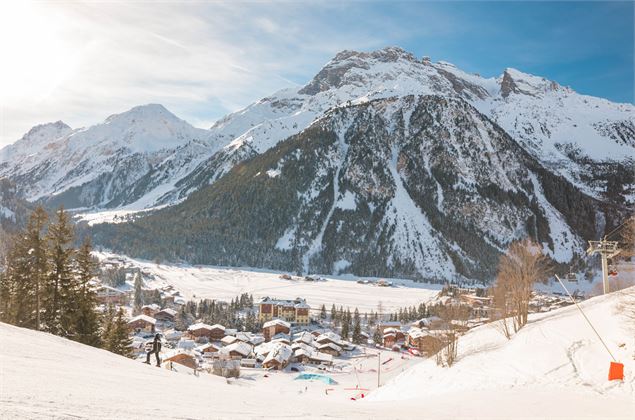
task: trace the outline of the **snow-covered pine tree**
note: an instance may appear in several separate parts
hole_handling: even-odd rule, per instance
[[[322,304],[320,312],[320,318],[321,320],[325,320],[327,316],[326,309],[325,305],[323,304]]]

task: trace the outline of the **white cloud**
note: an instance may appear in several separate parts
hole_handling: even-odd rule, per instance
[[[113,114],[143,103],[162,103],[177,115],[197,125],[207,127],[215,120],[281,88],[305,82],[336,52],[344,48],[367,49],[385,46],[385,33],[398,30],[374,16],[365,16],[345,5],[313,3],[219,3],[105,2],[83,3],[50,2],[40,3],[1,4],[0,9],[0,47],[4,71],[0,69],[0,112],[0,146],[15,141],[34,124],[62,119],[73,127],[94,124]]]

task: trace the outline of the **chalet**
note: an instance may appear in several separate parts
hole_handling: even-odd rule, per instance
[[[342,347],[339,346],[333,343],[326,343],[318,346],[318,350],[321,352],[334,356],[338,356],[340,355],[342,351]]]
[[[309,324],[310,320],[309,314],[310,308],[304,299],[298,298],[294,300],[279,300],[266,297],[259,300],[259,322],[266,322],[278,318],[292,323],[304,325]]]
[[[240,341],[234,336],[224,336],[220,341],[223,346],[227,346],[232,344],[237,341]]]
[[[288,322],[278,319],[274,319],[269,321],[268,321],[263,324],[263,335],[266,342],[271,341],[272,337],[280,333],[286,334],[290,334],[290,325]]]
[[[394,332],[388,332],[383,335],[382,343],[384,347],[388,348],[392,348],[397,342],[396,335]]]
[[[202,323],[197,323],[189,326],[188,329],[188,335],[194,338],[199,339],[204,337],[211,341],[217,341],[222,339],[225,335],[225,327],[219,324],[211,325],[206,324]]]
[[[315,338],[314,337],[311,333],[307,332],[301,332],[298,337],[297,337],[292,341],[295,343],[300,343],[300,342],[305,344],[310,345],[314,342]]]
[[[389,327],[391,328],[387,328],[383,330],[385,336],[387,334],[391,334],[391,333],[395,335],[395,341],[399,342],[400,341],[404,341],[405,339],[405,334],[400,329]]]
[[[333,365],[333,356],[319,351],[299,349],[294,352],[294,360],[301,363],[306,364],[312,364],[319,365],[317,364],[329,365]]]
[[[423,318],[413,323],[414,326],[419,328],[438,329],[443,328],[444,324],[443,320],[437,316],[432,316]]]
[[[177,313],[174,309],[168,308],[164,308],[154,314],[154,318],[158,321],[165,322],[174,322],[176,317]]]
[[[330,331],[327,331],[316,338],[315,340],[319,345],[331,343],[335,344],[339,346],[342,342],[341,337],[337,334],[334,333]]]
[[[248,357],[252,353],[253,349],[251,345],[240,341],[237,341],[223,348],[220,350],[220,354],[227,355],[232,358],[240,359]]]
[[[430,333],[428,330],[417,328],[411,328],[408,332],[406,341],[406,345],[411,348],[415,348],[423,356],[430,356],[434,354],[443,346],[443,342],[442,338],[435,334]]]
[[[265,342],[255,347],[253,351],[258,361],[263,361],[269,353],[278,343],[272,342]]]
[[[155,317],[155,314],[161,310],[160,306],[156,304],[149,304],[151,305],[146,305],[142,306],[141,310],[142,314],[147,315],[145,316]]]
[[[101,285],[95,289],[96,297],[97,302],[101,304],[125,305],[128,303],[129,299],[128,293],[105,285]]]
[[[277,343],[269,352],[263,362],[262,366],[267,369],[274,369],[278,370],[282,369],[290,362],[293,352],[290,346],[282,343]]]
[[[220,349],[218,346],[212,343],[209,343],[205,344],[195,348],[195,351],[199,353],[204,357],[210,357],[214,354],[218,352]]]
[[[401,323],[398,321],[381,321],[378,326],[382,333],[382,334],[386,332],[384,331],[389,328],[401,329]]]
[[[150,316],[142,315],[138,315],[130,320],[127,324],[130,330],[135,333],[154,333],[155,331],[156,320]]]
[[[176,363],[187,367],[193,369],[197,369],[198,365],[196,358],[194,355],[188,352],[178,351],[174,353],[163,358],[163,363],[171,362],[172,363]]]

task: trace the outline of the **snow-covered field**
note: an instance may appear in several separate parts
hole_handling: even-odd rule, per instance
[[[145,283],[148,287],[156,288],[167,285],[172,285],[183,294],[186,299],[208,298],[222,300],[230,300],[243,293],[252,293],[256,299],[265,296],[287,299],[302,297],[314,308],[319,308],[324,303],[329,310],[332,304],[353,308],[357,307],[361,311],[377,311],[380,303],[384,311],[390,311],[400,307],[416,305],[422,302],[426,302],[438,294],[441,286],[415,282],[408,280],[392,280],[396,287],[380,287],[368,284],[359,284],[352,279],[326,277],[326,281],[312,282],[301,280],[285,280],[279,278],[280,273],[263,271],[252,269],[243,269],[166,264],[159,264],[106,253],[97,253],[99,258],[113,257],[124,260],[132,266],[138,267],[145,273],[149,273],[156,278]]]
[[[0,324],[0,418],[80,418],[103,419],[128,418],[140,419],[185,418],[350,418],[383,419],[442,418],[499,419],[522,418],[616,418],[631,419],[635,411],[634,326],[629,324],[620,307],[627,299],[623,292],[587,300],[582,306],[602,334],[610,349],[625,366],[626,380],[609,382],[606,377],[610,358],[574,307],[532,316],[530,324],[509,342],[488,325],[471,330],[460,342],[459,361],[450,369],[437,367],[432,360],[424,360],[361,400],[353,401],[345,388],[354,383],[372,386],[372,358],[363,366],[360,380],[349,373],[333,377],[340,382],[337,388],[326,393],[331,386],[319,382],[293,381],[295,374],[281,372],[246,371],[243,378],[229,381],[207,374],[194,375],[160,369],[47,334]],[[413,362],[396,359],[394,374]]]

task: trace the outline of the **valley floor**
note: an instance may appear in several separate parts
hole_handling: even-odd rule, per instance
[[[635,408],[634,326],[623,316],[624,304],[632,301],[635,290],[631,290],[591,299],[583,303],[583,307],[602,333],[610,349],[625,366],[626,380],[609,382],[605,379],[610,358],[573,306],[533,316],[529,325],[509,341],[489,325],[474,328],[461,339],[458,362],[450,369],[438,367],[433,360],[397,360],[394,378],[386,377],[387,383],[363,399],[353,401],[343,388],[355,382],[371,386],[374,375],[369,364],[360,366],[363,376],[354,382],[350,373],[338,377],[339,389],[326,392],[327,385],[320,382],[294,381],[295,373],[253,371],[245,370],[241,379],[229,381],[209,374],[192,375],[186,371],[174,372],[157,368],[47,334],[0,324],[0,417],[4,419],[25,418],[89,418],[93,419],[138,418],[184,418],[193,419],[238,418],[365,418],[369,419],[456,418],[498,419],[521,418],[632,418]]]
[[[325,281],[309,282],[297,278],[286,280],[280,278],[280,273],[264,270],[206,266],[197,266],[170,264],[160,264],[107,253],[96,253],[102,261],[112,257],[125,262],[127,266],[140,268],[144,274],[146,287],[157,288],[169,285],[180,291],[186,299],[198,299],[205,298],[229,301],[243,293],[251,293],[256,299],[267,296],[283,299],[305,298],[310,306],[318,310],[323,303],[329,310],[332,304],[352,308],[356,307],[361,311],[376,311],[381,303],[382,311],[392,311],[405,306],[417,306],[422,302],[426,302],[437,295],[442,286],[405,280],[391,279],[396,287],[380,287],[368,284],[360,284],[351,278],[326,276]],[[149,276],[155,277],[150,281]]]

